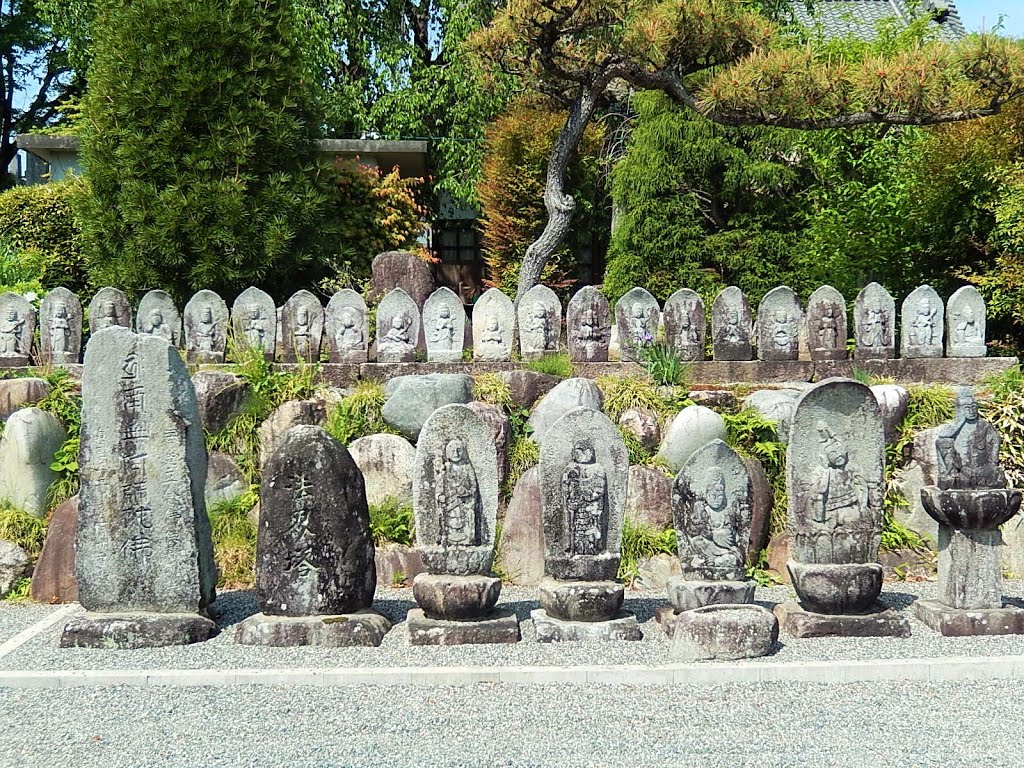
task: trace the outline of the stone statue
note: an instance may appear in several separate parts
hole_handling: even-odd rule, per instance
[[[8,306],[6,313],[6,317],[0,324],[0,355],[11,356],[20,355],[22,351],[22,338],[25,321],[19,317],[17,310],[14,306]]]
[[[933,307],[929,298],[925,297],[920,301],[914,318],[910,327],[910,335],[912,343],[922,346],[929,346],[933,344],[935,324],[938,309]]]
[[[536,348],[547,351],[555,348],[554,340],[552,339],[551,324],[547,309],[542,303],[536,302],[532,306],[528,319],[528,324],[525,329],[534,339]]]
[[[683,347],[691,347],[700,344],[698,330],[692,322],[691,315],[694,309],[693,304],[684,304],[679,319],[679,331],[677,344]]]
[[[941,427],[936,439],[936,448],[938,464],[938,486],[942,489],[962,488],[967,489],[1006,488],[1006,475],[999,465],[1000,436],[991,424],[980,418],[978,405],[969,387],[958,389],[956,404],[956,414],[953,421]]]
[[[607,485],[605,470],[597,463],[593,446],[588,441],[578,441],[573,449],[572,460],[567,466],[562,476],[562,488],[568,520],[569,538],[569,555],[596,555],[604,551],[607,533],[607,516],[605,512]]]
[[[481,338],[481,343],[486,344],[503,344],[503,337],[499,325],[498,318],[493,315],[487,318],[484,332]]]
[[[204,306],[201,311],[200,320],[195,329],[195,333],[197,341],[197,350],[204,352],[213,352],[216,344],[217,328],[214,320],[212,307]]]
[[[796,331],[793,323],[792,323],[784,310],[778,310],[773,314],[772,342],[775,348],[779,350],[788,350],[792,343]]]
[[[96,330],[100,330],[120,324],[116,307],[112,301],[107,300],[102,302],[100,309],[100,314],[95,323]]]
[[[745,543],[738,540],[737,532],[743,528],[745,518],[749,518],[749,512],[743,508],[743,500],[737,497],[729,499],[724,474],[720,468],[711,467],[706,488],[702,494],[697,494],[692,502],[693,506],[685,533],[695,562],[683,563],[694,567],[743,569],[745,565]]]
[[[340,327],[337,337],[338,348],[344,350],[361,350],[364,342],[360,319],[356,311],[347,307],[341,311],[340,320]]]
[[[592,307],[587,306],[581,311],[580,323],[575,332],[574,339],[577,345],[583,348],[588,359],[594,356],[598,350],[607,344],[607,332],[601,327],[597,311]]]
[[[868,306],[865,310],[864,329],[861,340],[861,344],[866,347],[876,348],[886,346],[887,331],[885,323],[885,316],[882,308],[878,307]]]
[[[71,332],[67,305],[63,302],[57,302],[54,306],[54,310],[49,329],[52,353],[66,353],[70,352]]]
[[[649,328],[649,320],[644,306],[640,303],[635,303],[632,308],[630,323],[630,331],[631,337],[635,345],[639,347],[648,345],[655,339]]]
[[[410,322],[404,314],[396,314],[392,319],[391,326],[388,331],[378,345],[378,349],[387,352],[398,354],[406,352],[413,346],[410,340],[409,333],[409,328]]]
[[[819,320],[817,331],[818,348],[825,349],[834,349],[838,347],[839,343],[839,322],[836,316],[835,307],[830,304],[826,304],[823,308],[821,316]]]
[[[455,343],[455,328],[450,309],[447,305],[443,305],[438,308],[438,314],[433,331],[431,341],[439,345],[441,349],[451,350]]]
[[[172,330],[165,321],[162,311],[159,309],[153,309],[150,313],[145,333],[158,336],[165,339],[170,343],[172,342]]]
[[[984,337],[979,324],[977,320],[973,306],[969,304],[965,304],[962,311],[957,315],[953,328],[953,335],[955,343],[984,343]]]
[[[437,472],[436,489],[436,502],[439,515],[440,546],[476,546],[480,544],[479,528],[477,517],[479,494],[477,479],[464,443],[459,439],[452,439],[445,445]]]
[[[247,316],[244,329],[247,340],[251,348],[256,349],[263,349],[267,330],[260,306],[254,304],[247,307]]]
[[[311,350],[312,346],[310,321],[308,309],[303,306],[299,306],[296,312],[296,320],[294,329],[292,334],[295,353],[298,359],[309,361],[311,357]]]
[[[724,340],[729,343],[740,343],[745,340],[745,336],[740,326],[740,319],[738,310],[733,306],[729,306],[726,310],[725,321],[725,325],[723,330]]]

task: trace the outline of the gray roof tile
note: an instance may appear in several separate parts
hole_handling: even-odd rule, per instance
[[[942,0],[926,0],[916,3],[911,0],[813,0],[813,14],[809,14],[803,0],[795,0],[794,11],[798,21],[807,26],[820,28],[827,37],[843,37],[851,35],[866,40],[875,37],[878,22],[894,17],[907,24],[917,16],[927,14],[935,16],[934,24],[941,40],[954,41],[963,37],[966,33],[953,2]],[[940,9],[948,9],[944,15]]]

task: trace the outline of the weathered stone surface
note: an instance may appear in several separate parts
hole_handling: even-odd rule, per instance
[[[236,344],[254,349],[262,349],[266,360],[274,360],[277,344],[277,311],[274,301],[270,295],[256,287],[249,287],[238,296],[232,306],[231,313],[231,320]]]
[[[724,440],[726,436],[726,427],[723,418],[707,407],[694,405],[684,408],[675,416],[665,433],[657,456],[663,458],[672,472],[678,472],[693,453],[704,445],[716,439]]]
[[[657,341],[657,335],[662,315],[656,298],[643,288],[635,287],[619,298],[615,306],[615,315],[622,361],[637,361],[641,359],[641,350]]]
[[[116,327],[97,332],[87,346],[82,384],[83,404],[81,435],[81,493],[76,542],[79,600],[89,612],[199,613],[213,600],[216,574],[204,497],[207,464],[203,433],[193,389],[186,368],[177,352],[163,339]],[[158,622],[152,638],[155,643],[164,635],[164,626]],[[148,624],[138,630],[145,636]]]
[[[491,288],[482,295],[474,305],[472,317],[473,323],[474,360],[488,362],[507,361],[511,359],[512,344],[515,322],[515,309],[511,299],[497,288]]]
[[[550,617],[565,621],[593,622],[610,620],[618,616],[622,608],[624,597],[624,585],[610,581],[558,581],[551,579],[543,579],[538,588],[541,606]]]
[[[369,321],[367,308],[364,300],[356,291],[346,288],[335,293],[329,301],[326,312],[326,341],[330,362],[335,363],[362,363],[367,361],[369,342]]]
[[[441,287],[432,293],[423,306],[423,325],[428,361],[433,362],[454,363],[462,360],[467,317],[461,299],[453,291],[446,287]]]
[[[760,462],[755,458],[747,456],[741,456],[751,481],[751,520],[749,545],[747,551],[747,562],[756,562],[761,551],[769,546],[769,534],[772,510],[774,505],[774,491]]]
[[[251,616],[239,624],[234,637],[237,644],[276,647],[315,646],[322,647],[378,647],[391,627],[391,622],[381,614],[370,609],[352,613],[329,616],[268,616],[262,613]]]
[[[46,379],[28,377],[20,377],[9,379],[0,379],[0,419],[5,421],[20,408],[43,399],[50,393],[50,386]]]
[[[517,311],[521,356],[525,360],[537,359],[547,354],[558,353],[561,334],[561,319],[562,309],[560,301],[554,291],[541,283],[528,290],[521,300]]]
[[[737,406],[737,398],[735,393],[731,390],[691,390],[688,394],[688,398],[698,405],[702,405],[709,408],[728,411]]]
[[[22,295],[12,292],[0,293],[0,367],[22,367],[30,363],[36,319],[35,312],[31,304]]]
[[[657,469],[649,466],[631,465],[629,469],[626,508],[626,515],[635,525],[644,525],[661,532],[673,526],[671,499],[672,495],[673,479]]]
[[[376,361],[381,362],[411,362],[415,360],[417,346],[421,337],[421,324],[420,313],[416,302],[401,288],[396,288],[385,296],[377,307],[376,324]]]
[[[539,583],[544,576],[544,545],[540,468],[534,467],[526,471],[517,482],[505,514],[499,546],[499,554],[502,572],[506,574],[513,583],[521,585],[533,585]]]
[[[1006,488],[1006,475],[999,462],[1000,436],[991,423],[980,417],[979,408],[970,387],[962,387],[957,390],[955,418],[938,429],[935,445],[937,461],[937,486],[942,490],[956,489],[981,490]],[[988,527],[983,525],[965,524],[961,527]]]
[[[587,362],[606,362],[609,358],[609,346],[611,334],[611,325],[609,305],[606,298],[593,286],[585,286],[572,296],[567,309],[567,342],[571,360]]]
[[[676,620],[669,655],[670,660],[685,663],[689,662],[719,660],[734,660],[761,657],[770,653],[778,639],[779,623],[775,616],[764,607],[753,605],[710,605],[681,613]]]
[[[599,411],[603,404],[603,395],[593,380],[582,378],[571,378],[563,381],[556,386],[537,403],[527,422],[533,429],[531,437],[542,446],[552,426],[567,413],[577,408],[586,408]]]
[[[1003,539],[1002,558],[1003,568],[1009,578],[1018,579],[1024,577],[1024,517],[1018,514],[1005,523],[1001,528]]]
[[[157,289],[147,292],[139,302],[136,319],[136,331],[161,337],[176,348],[180,348],[182,339],[182,328],[181,317],[172,297],[165,291]]]
[[[787,286],[778,286],[765,294],[759,306],[757,316],[758,342],[758,358],[762,360],[796,360],[799,356],[799,335],[802,319],[802,312],[799,301],[794,291]]]
[[[273,411],[260,427],[260,457],[261,467],[265,468],[270,456],[276,449],[279,442],[288,431],[295,426],[304,425],[321,426],[326,418],[326,409],[324,403],[319,400],[305,400],[303,401],[287,401]]]
[[[764,389],[753,392],[743,400],[743,407],[755,410],[765,418],[775,422],[775,432],[780,442],[787,443],[789,438],[789,432],[797,399],[800,394],[800,390],[785,388],[787,389]]]
[[[42,300],[39,312],[39,360],[41,364],[65,365],[78,363],[80,358],[83,322],[83,315],[81,303],[77,295],[62,286],[50,291]]]
[[[960,637],[965,636],[990,635],[1024,634],[1024,610],[1014,606],[1002,605],[996,608],[976,609],[955,609],[937,600],[920,599],[915,602],[913,607],[916,618],[933,630],[939,632],[944,636]]]
[[[705,309],[703,301],[696,292],[684,288],[673,293],[665,303],[663,321],[664,321],[666,342],[675,350],[683,360],[692,361],[704,360],[706,329]]]
[[[847,338],[847,316],[845,299],[836,289],[826,285],[815,290],[808,299],[806,315],[806,331],[809,353],[812,360],[845,360],[847,356],[846,346]]]
[[[248,490],[249,486],[244,474],[235,462],[228,455],[218,452],[212,452],[209,456],[207,478],[204,495],[207,509],[211,509],[214,505],[236,499]]]
[[[1002,536],[1000,530],[970,530],[956,529],[940,524],[938,531],[938,600],[949,607],[964,610],[995,609],[1002,608]]]
[[[895,301],[886,289],[876,282],[871,282],[860,291],[855,302],[854,317],[855,339],[856,343],[854,356],[856,360],[891,359],[895,357]]]
[[[918,287],[907,296],[902,305],[901,312],[901,356],[905,358],[930,357],[943,357],[944,313],[943,302],[937,293],[928,284]]]
[[[55,453],[65,441],[66,433],[59,420],[51,414],[34,407],[28,407],[19,410],[8,419],[0,442],[0,501],[7,501],[17,508],[37,517],[44,517],[47,507],[46,500],[49,486],[58,476],[50,467]]]
[[[884,423],[885,436],[887,444],[895,443],[899,433],[899,428],[906,414],[910,396],[908,390],[901,386],[894,384],[882,384],[869,387],[877,400]]]
[[[287,363],[314,362],[319,360],[324,327],[324,309],[319,299],[307,290],[300,290],[291,296],[282,308],[281,321],[283,361]]]
[[[88,307],[88,315],[90,335],[94,335],[99,331],[109,327],[119,326],[127,328],[132,328],[132,308],[125,294],[118,289],[111,287],[103,287],[95,294]]]
[[[372,262],[371,292],[368,298],[371,303],[379,300],[394,289],[402,289],[415,303],[418,310],[422,309],[426,300],[434,290],[435,284],[429,265],[415,254],[401,251],[389,251],[377,255]]]
[[[419,553],[415,548],[400,544],[392,543],[386,543],[376,548],[375,563],[377,574],[377,583],[386,587],[406,586],[418,575],[424,572],[422,559]]]
[[[742,361],[751,360],[753,356],[753,348],[752,344],[753,332],[752,316],[748,300],[739,287],[731,286],[721,291],[715,299],[712,308],[712,334],[714,357],[715,361]]]
[[[209,290],[202,290],[193,295],[184,308],[184,323],[186,358],[189,363],[222,363],[226,357],[229,316],[227,305],[219,295]]]
[[[657,414],[649,410],[632,408],[623,412],[619,419],[619,427],[635,436],[640,445],[649,450],[653,450],[659,446],[661,434],[660,424]]]
[[[381,506],[391,499],[402,505],[412,505],[413,495],[412,489],[415,458],[415,447],[402,436],[388,434],[374,434],[355,440],[348,446],[348,450],[363,476],[368,504],[372,506]]]
[[[415,646],[446,646],[468,644],[505,644],[518,642],[520,638],[520,631],[517,617],[513,612],[505,610],[496,610],[485,618],[468,621],[453,621],[428,618],[422,609],[416,608],[408,612],[406,621],[409,643]]]
[[[628,479],[628,455],[620,433],[607,416],[599,411],[577,407],[555,422],[541,447],[540,459],[545,546],[545,574],[557,580],[613,581],[617,576]]]
[[[0,539],[0,598],[1,600],[16,584],[21,579],[30,575],[32,571],[31,558],[25,550],[12,542]]]
[[[677,557],[664,553],[660,553],[647,558],[641,558],[637,565],[637,574],[632,584],[632,588],[642,590],[664,590],[672,578],[681,575],[681,566]]]
[[[216,434],[226,427],[233,417],[241,413],[251,389],[250,384],[243,378],[227,371],[209,370],[202,370],[195,373],[192,378],[202,423],[205,429],[212,434]]]
[[[789,561],[786,566],[802,607],[811,612],[834,614],[855,614],[867,611],[882,591],[883,567],[878,563],[806,564]]]
[[[792,584],[786,565],[790,558],[791,541],[789,531],[784,531],[770,538],[766,552],[769,569],[775,573],[784,584]]]
[[[880,604],[876,603],[869,612],[858,614],[820,614],[807,611],[796,602],[788,602],[777,605],[774,610],[782,631],[795,638],[808,638],[833,636],[842,637],[910,637],[911,633],[909,622],[899,613]]]
[[[543,397],[563,380],[558,376],[525,370],[514,370],[501,372],[502,379],[509,387],[513,404],[527,409],[531,408],[539,399]]]
[[[898,521],[911,530],[928,537],[933,543],[937,542],[938,530],[938,523],[925,511],[920,491],[927,486],[937,485],[937,458],[935,446],[938,428],[919,431],[914,437],[911,449],[911,461],[894,476],[896,487],[907,504],[894,507],[893,514]]]
[[[61,603],[76,602],[78,598],[78,591],[75,573],[75,540],[78,512],[78,497],[77,494],[56,507],[50,516],[43,548],[32,575],[31,588],[31,597],[34,601],[46,603]]]
[[[725,604],[746,604],[754,602],[755,582],[746,580],[726,580],[716,581],[696,580],[680,575],[669,580],[666,585],[666,590],[669,601],[677,613],[687,611],[710,605]]]
[[[210,619],[195,613],[175,612],[133,612],[99,613],[88,612],[71,618],[64,629],[60,644],[62,648],[79,647],[110,649],[128,649],[151,648],[190,644],[207,641],[217,633],[216,624]]]
[[[437,409],[450,404],[466,404],[472,401],[473,378],[465,374],[427,374],[394,377],[387,382],[385,392],[387,399],[382,410],[383,420],[411,440],[416,440],[428,417]]]
[[[486,425],[468,406],[453,404],[439,408],[427,420],[417,442],[413,489],[416,543],[428,573],[458,575],[489,574],[493,559],[498,506],[497,459],[493,441]]]
[[[963,286],[950,297],[946,307],[946,357],[986,357],[986,308],[984,299],[974,286]]]
[[[509,418],[504,409],[498,406],[486,403],[474,401],[467,405],[482,420],[489,430],[496,449],[498,468],[498,478],[499,488],[503,487],[508,474],[508,457],[511,431]]]
[[[643,636],[641,628],[636,618],[633,614],[624,611],[612,619],[604,621],[564,621],[549,615],[543,608],[531,611],[531,618],[534,624],[538,642],[605,641],[640,641]]]
[[[454,575],[421,573],[413,580],[413,593],[417,603],[427,618],[456,621],[482,618],[489,614],[497,603],[501,590],[501,579],[492,576],[470,575]]]
[[[351,613],[371,607],[376,584],[373,543],[362,475],[345,447],[318,427],[303,425],[288,430],[275,448],[263,472],[260,496],[261,513],[257,547],[256,584],[261,611],[267,615],[290,616],[333,615]]]

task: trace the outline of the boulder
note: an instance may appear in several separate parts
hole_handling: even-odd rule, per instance
[[[693,390],[688,393],[688,398],[695,404],[718,410],[731,410],[737,407],[737,398],[735,393],[731,390]]]
[[[26,551],[14,543],[4,540],[0,540],[0,599],[7,595],[19,580],[30,575],[32,571],[31,558]]]
[[[635,524],[648,526],[659,531],[673,527],[673,518],[671,500],[673,480],[658,469],[646,466],[632,465],[629,470],[626,505],[626,516]]]
[[[495,444],[498,464],[498,479],[499,487],[503,487],[508,474],[508,455],[510,444],[510,424],[509,419],[504,409],[494,405],[476,401],[469,403],[469,408],[480,417],[487,427]]]
[[[371,290],[368,299],[371,304],[376,303],[385,295],[396,288],[402,288],[415,302],[421,311],[426,300],[434,290],[434,281],[429,264],[415,254],[401,251],[390,251],[379,254],[373,259],[372,266]]]
[[[517,483],[505,514],[498,546],[500,568],[508,580],[518,585],[536,585],[544,578],[544,543],[541,504],[541,480],[539,467],[533,467],[525,472]]]
[[[679,614],[675,624],[669,656],[672,661],[687,662],[719,660],[734,660],[764,656],[770,653],[778,638],[780,624],[772,612],[758,605],[710,605]]]
[[[741,455],[741,459],[745,465],[751,482],[751,503],[752,511],[751,518],[750,541],[748,551],[748,561],[755,562],[760,551],[768,546],[771,516],[774,505],[774,490],[770,484],[761,464],[756,458]]]
[[[781,389],[771,390],[767,389],[754,392],[743,400],[743,408],[757,411],[765,418],[775,422],[775,429],[778,440],[784,443],[788,443],[790,427],[797,399],[801,393],[795,389]]]
[[[192,375],[192,383],[195,388],[201,419],[205,430],[213,435],[220,432],[230,421],[233,417],[242,411],[246,399],[250,391],[250,385],[246,380],[234,374],[224,371],[204,370]]]
[[[660,553],[651,557],[643,558],[638,564],[637,575],[632,585],[635,589],[648,590],[664,590],[670,578],[682,575],[682,569],[679,557],[665,553]]]
[[[600,411],[603,404],[603,395],[595,383],[589,379],[581,378],[570,378],[561,382],[540,400],[529,417],[529,425],[533,428],[532,438],[541,445],[547,433],[555,422],[571,410],[581,407]]]
[[[220,503],[233,500],[247,491],[249,486],[244,474],[235,462],[226,454],[219,452],[213,452],[209,455],[207,476],[205,488],[205,502],[208,510]]]
[[[301,425],[318,426],[323,424],[326,419],[326,409],[323,402],[319,400],[305,400],[301,401],[287,401],[274,410],[260,427],[260,458],[261,468],[265,467],[270,455],[275,449],[277,444],[290,428]]]
[[[397,543],[387,543],[376,547],[375,560],[378,587],[383,588],[399,586],[407,586],[419,574],[425,571],[421,556],[415,548]]]
[[[909,402],[909,391],[901,386],[893,384],[872,385],[870,388],[878,403],[884,421],[886,442],[893,445],[899,435],[899,428],[906,414]]]
[[[367,501],[370,506],[381,506],[391,499],[402,505],[412,506],[412,477],[415,454],[415,447],[401,436],[389,434],[374,434],[357,439],[348,446],[350,454],[363,475],[366,488]],[[385,585],[391,582],[382,580]]]
[[[62,603],[75,602],[79,599],[75,569],[75,541],[78,512],[78,496],[76,495],[56,507],[51,515],[43,548],[34,570],[31,585],[31,596],[34,601],[46,603]]]
[[[0,419],[5,421],[16,411],[26,405],[37,402],[47,396],[50,392],[50,386],[46,379],[27,377],[0,380]]]
[[[622,413],[618,421],[620,427],[636,437],[641,446],[652,451],[658,447],[660,440],[660,425],[658,415],[647,409],[631,408]]]
[[[394,377],[388,381],[385,387],[386,400],[382,413],[384,421],[410,439],[415,441],[428,417],[441,406],[452,404],[466,404],[472,401],[473,379],[467,374],[426,374]]]
[[[526,370],[514,370],[501,372],[501,378],[509,387],[513,403],[519,407],[530,408],[563,380],[558,376]]]
[[[37,517],[43,517],[46,511],[47,494],[50,484],[57,479],[57,473],[50,468],[56,451],[60,448],[66,437],[64,428],[56,417],[35,407],[28,407],[18,411],[8,419],[0,444],[0,501],[6,500],[16,507]]]
[[[925,510],[921,497],[921,491],[923,487],[937,484],[937,458],[935,443],[938,427],[917,432],[911,446],[911,461],[897,472],[894,481],[897,489],[907,502],[906,506],[901,505],[894,508],[893,513],[896,520],[909,529],[930,538],[933,543],[938,540],[938,524]],[[1008,525],[1013,526],[1012,519]]]
[[[726,428],[724,420],[719,414],[706,407],[695,405],[686,407],[677,414],[666,431],[658,456],[665,460],[672,472],[678,472],[689,457],[699,448],[715,439],[726,440]]]

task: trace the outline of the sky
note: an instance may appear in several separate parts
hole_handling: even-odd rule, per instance
[[[1001,15],[1005,17],[1003,21],[1003,34],[1019,37],[1024,37],[1024,0],[954,0],[955,5],[964,24],[968,31],[978,31],[984,28],[990,28],[997,23]]]

